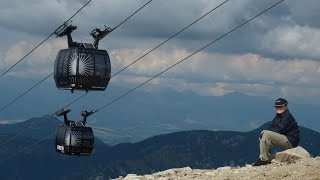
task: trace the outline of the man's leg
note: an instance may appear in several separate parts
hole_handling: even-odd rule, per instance
[[[272,159],[273,158],[271,154],[271,148],[273,145],[278,146],[284,149],[288,149],[293,148],[288,139],[286,136],[272,131],[265,130],[263,131],[262,132],[262,136],[260,140],[260,156],[259,156],[262,161],[265,161],[270,162]]]

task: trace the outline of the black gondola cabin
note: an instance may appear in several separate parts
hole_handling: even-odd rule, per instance
[[[86,156],[90,155],[94,145],[94,137],[93,132],[91,127],[87,127],[80,125],[76,125],[74,124],[70,126],[68,125],[62,124],[57,127],[55,134],[55,147],[56,151],[63,154],[70,155]]]
[[[81,90],[89,91],[91,90],[100,91],[104,91],[108,84],[111,77],[111,66],[109,56],[106,50],[95,49],[93,45],[89,43],[81,43],[81,47],[72,47],[67,49],[63,49],[59,51],[55,61],[54,72],[54,77],[57,88],[60,89]]]

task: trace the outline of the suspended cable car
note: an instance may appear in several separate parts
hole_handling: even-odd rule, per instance
[[[89,34],[94,38],[94,43],[83,43],[73,42],[71,33],[78,28],[76,26],[64,24],[55,31],[57,37],[67,36],[68,42],[68,49],[61,49],[58,53],[55,61],[54,70],[54,77],[56,85],[58,89],[66,89],[71,90],[72,93],[75,90],[83,90],[87,91],[91,90],[100,91],[104,91],[108,84],[111,77],[111,68],[110,59],[107,51],[105,50],[98,49],[99,41],[112,31],[113,29],[105,26],[105,30],[101,31],[100,29],[96,28]]]
[[[64,124],[60,124],[57,128],[55,134],[55,146],[56,152],[68,155],[87,156],[91,154],[94,144],[94,137],[93,132],[91,127],[87,127],[85,126],[86,122],[88,116],[92,115],[95,111],[82,111],[81,114],[83,118],[82,120],[76,121],[72,121],[68,120],[67,115],[70,111],[71,110],[65,109],[64,108],[56,112],[57,117],[58,116],[64,116]]]

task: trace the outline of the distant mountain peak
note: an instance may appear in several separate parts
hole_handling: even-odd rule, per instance
[[[228,93],[223,96],[225,97],[248,97],[250,96],[246,94],[239,91],[235,91]]]

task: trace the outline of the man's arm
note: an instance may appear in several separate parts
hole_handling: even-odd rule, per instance
[[[266,129],[274,132],[280,133],[281,129],[278,125],[277,126],[276,119],[279,117],[275,116],[274,118],[270,123],[270,125],[268,129]]]
[[[277,123],[273,123],[272,131],[282,134],[285,134],[286,133],[288,128],[289,128],[290,122],[291,124],[292,118],[289,116],[285,116],[283,117],[282,117],[281,121]]]

